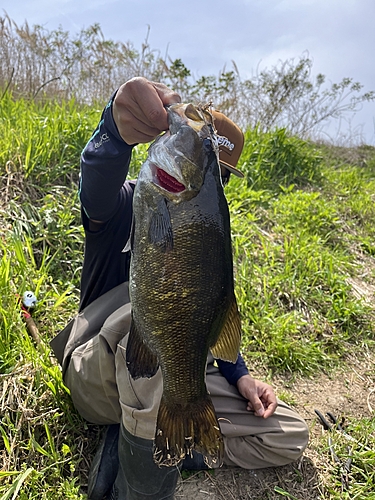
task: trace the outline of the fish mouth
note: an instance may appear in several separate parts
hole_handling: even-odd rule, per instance
[[[171,193],[179,193],[185,190],[185,186],[172,176],[164,170],[155,164],[152,165],[153,173],[153,180],[154,184]]]

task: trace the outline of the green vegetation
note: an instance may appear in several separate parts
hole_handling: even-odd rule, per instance
[[[372,169],[349,165],[336,168],[328,163],[322,150],[295,137],[289,137],[283,129],[265,133],[254,130],[247,133],[247,139],[241,167],[248,183],[245,188],[238,179],[232,180],[226,191],[231,207],[236,266],[237,292],[244,320],[244,348],[249,357],[261,359],[271,368],[309,373],[335,364],[350,349],[361,348],[362,342],[372,343],[374,338],[372,306],[354,296],[350,280],[363,273],[362,253],[370,254],[375,210],[371,200],[375,192],[375,178]]]
[[[85,498],[78,487],[86,482],[87,462],[96,445],[87,438],[94,430],[82,421],[73,408],[56,362],[51,359],[48,343],[77,310],[79,279],[83,248],[83,234],[80,228],[77,183],[79,155],[99,118],[100,110],[73,103],[38,105],[34,101],[16,100],[7,94],[0,102],[1,123],[1,246],[0,285],[2,293],[0,345],[1,401],[2,467],[0,489],[1,499]],[[255,129],[247,132],[245,150],[240,167],[245,174],[245,181],[233,178],[226,189],[231,209],[237,296],[243,319],[243,352],[250,365],[281,375],[285,373],[311,375],[343,365],[349,353],[360,357],[364,348],[374,346],[374,303],[354,294],[353,281],[374,284],[374,241],[375,149],[368,146],[351,151],[355,161],[349,163],[331,148],[319,147],[289,135],[282,129],[266,132]],[[19,308],[17,295],[32,289],[39,299],[33,315],[43,339],[42,348],[38,348],[29,337]],[[374,487],[374,452],[358,451],[353,476],[363,478],[356,486],[359,498]],[[361,420],[354,423],[353,433],[373,446],[374,436],[370,421]],[[146,147],[139,147],[132,166],[134,176],[145,156]],[[328,498],[341,498],[332,471]],[[299,397],[288,395],[295,402]]]
[[[88,465],[98,440],[97,428],[84,422],[75,411],[48,343],[76,312],[83,251],[83,237],[77,193],[80,153],[100,118],[102,104],[93,104],[92,95],[103,101],[112,92],[112,81],[140,74],[157,78],[160,61],[146,44],[142,54],[127,45],[126,60],[107,65],[108,49],[124,50],[101,39],[99,26],[83,32],[74,44],[64,32],[47,33],[41,28],[22,28],[15,37],[10,20],[0,20],[0,46],[11,57],[18,51],[37,65],[37,55],[45,62],[44,73],[31,72],[35,80],[20,80],[27,67],[3,58],[10,74],[0,84],[0,287],[2,298],[0,309],[0,500],[85,499]],[[252,100],[255,122],[242,115],[247,126],[246,143],[240,166],[246,179],[232,178],[226,190],[231,209],[236,291],[243,322],[242,353],[257,373],[287,381],[291,379],[310,380],[326,372],[334,379],[338,370],[350,370],[351,360],[371,359],[369,395],[373,394],[375,329],[374,325],[375,249],[375,148],[364,145],[349,149],[323,145],[300,139],[322,122],[309,118],[297,136],[278,125],[292,113],[298,94],[301,116],[307,112],[302,103],[330,95],[318,93],[324,77],[312,84],[309,79],[310,60],[302,59],[298,65],[286,64],[258,76],[255,82],[243,82],[235,72],[222,73],[218,81],[208,76],[192,83],[189,72],[180,60],[169,63],[163,80],[196,99],[214,94],[224,109],[234,110],[234,105]],[[375,421],[356,414],[357,407],[347,407],[350,434],[361,444],[353,447],[353,462],[348,491],[342,492],[335,465],[327,468],[328,454],[326,437],[318,437],[312,449],[319,456],[315,464],[323,497],[331,500],[375,498]],[[19,296],[30,289],[39,297],[33,316],[43,341],[40,347],[29,337],[19,305]],[[350,97],[361,89],[347,79],[332,89],[331,112],[340,110],[346,91]],[[304,498],[281,484],[267,493],[267,498]],[[146,155],[146,146],[138,146],[134,155],[130,176],[135,177]],[[300,396],[286,383],[278,394],[290,404],[298,405]],[[84,61],[90,61],[89,44],[103,57],[91,62],[96,71],[89,77]],[[83,93],[66,92],[69,80],[77,82]],[[344,458],[348,442],[337,439],[337,451]],[[309,480],[297,469],[298,481],[311,489]],[[98,77],[101,66],[111,75],[107,82]],[[348,103],[353,106],[374,96],[368,94]],[[120,63],[127,64],[127,74],[116,73]],[[78,71],[76,79],[68,80],[68,69]],[[28,39],[39,40],[33,50]],[[103,87],[92,87],[92,78]],[[254,95],[263,95],[257,105]],[[368,398],[369,413],[374,411]]]

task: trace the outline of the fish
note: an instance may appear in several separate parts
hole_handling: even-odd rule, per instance
[[[132,311],[131,324],[126,352],[127,366],[132,378],[153,377],[160,366],[163,379],[163,391],[158,411],[154,443],[154,460],[159,466],[174,466],[195,450],[203,455],[207,464],[221,463],[223,455],[223,439],[212,401],[206,387],[205,374],[209,349],[215,358],[236,362],[241,342],[241,322],[234,290],[233,266],[229,210],[221,179],[217,144],[212,116],[208,110],[190,103],[179,103],[167,107],[169,130],[155,140],[149,148],[147,158],[140,170],[133,196],[133,221],[129,288]]]

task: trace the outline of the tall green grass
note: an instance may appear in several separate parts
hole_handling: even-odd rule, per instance
[[[289,134],[286,129],[278,129],[266,132],[262,132],[259,126],[253,129],[248,129],[245,135],[245,144],[242,156],[242,168],[246,174],[247,184],[257,191],[267,189],[278,190],[282,187],[287,187],[293,184],[304,185],[318,181],[321,174],[319,167],[321,160],[321,154],[307,142]]]
[[[77,310],[79,277],[83,251],[83,233],[81,229],[77,193],[79,156],[98,119],[99,111],[93,108],[78,107],[72,102],[59,104],[51,102],[48,106],[25,100],[14,100],[8,93],[0,102],[0,148],[1,196],[0,287],[2,298],[0,309],[0,368],[1,398],[0,451],[2,458],[0,489],[0,500],[18,498],[22,499],[83,498],[80,490],[83,477],[80,472],[84,455],[89,457],[93,444],[81,436],[85,425],[74,410],[56,362],[51,356],[48,342],[67,322]],[[27,290],[33,290],[39,300],[33,314],[42,339],[41,348],[36,346],[26,330],[18,299]]]
[[[30,99],[14,98],[10,92],[6,92],[0,101],[0,115],[2,135],[0,139],[0,166],[10,172],[21,172],[26,179],[30,177],[41,186],[60,181],[66,183],[65,175],[76,176],[80,153],[83,147],[99,118],[102,106],[78,106],[73,99],[69,101],[48,101],[43,104]]]
[[[83,238],[77,194],[77,183],[80,153],[99,119],[100,109],[77,106],[74,102],[42,104],[24,100],[15,100],[7,93],[0,102],[0,154],[1,194],[0,287],[2,298],[0,309],[0,406],[3,410],[0,427],[0,452],[2,459],[0,478],[0,499],[83,499],[89,461],[97,439],[73,408],[56,362],[51,358],[48,343],[76,312],[78,305],[78,287],[83,254]],[[241,160],[246,180],[233,178],[226,189],[231,211],[236,290],[243,323],[242,351],[250,366],[255,364],[278,374],[286,372],[308,375],[342,365],[348,353],[360,355],[362,347],[374,347],[374,302],[353,292],[352,279],[368,285],[374,283],[375,153],[373,149],[366,150],[366,160],[349,164],[341,158],[334,162],[325,149],[290,136],[282,129],[267,133],[256,129],[247,132],[245,150]],[[37,349],[26,330],[16,297],[26,290],[33,290],[39,299],[33,315],[42,337],[42,348]],[[358,452],[354,473],[356,498],[364,498],[373,486],[374,454]],[[132,163],[130,177],[135,177],[147,153],[147,146],[138,147]],[[360,420],[352,432],[360,438],[367,428],[371,433],[371,423]],[[332,474],[329,486],[331,499],[339,499],[341,492]]]
[[[347,354],[348,345],[358,350],[364,341],[374,341],[373,306],[355,296],[349,278],[362,274],[362,263],[358,257],[358,232],[361,240],[365,239],[363,232],[372,235],[374,229],[375,211],[370,200],[375,191],[375,177],[367,170],[354,166],[337,169],[325,163],[321,151],[315,146],[295,137],[290,137],[284,129],[266,133],[254,130],[248,132],[241,168],[245,175],[246,183],[235,178],[226,189],[230,201],[236,272],[236,288],[243,317],[244,340],[243,347],[245,355],[274,370],[285,370],[309,373],[334,365]]]

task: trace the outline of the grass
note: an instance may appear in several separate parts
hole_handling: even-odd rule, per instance
[[[231,207],[234,242],[237,292],[244,321],[244,350],[249,358],[264,359],[270,369],[297,371],[305,374],[334,365],[345,356],[349,342],[352,349],[360,348],[362,340],[373,343],[372,306],[354,297],[349,278],[361,274],[363,270],[362,253],[370,248],[375,214],[371,201],[375,191],[375,182],[370,171],[350,165],[337,169],[323,160],[321,151],[295,137],[290,139],[284,131],[276,131],[271,141],[272,133],[261,134],[255,130],[247,133],[249,141],[246,145],[242,168],[247,178],[247,187],[243,187],[238,179],[231,182],[227,192]],[[273,166],[268,170],[271,157]],[[264,136],[265,144],[259,148]]]
[[[83,234],[79,222],[79,207],[76,193],[80,153],[99,119],[100,108],[80,106],[73,101],[45,105],[25,100],[15,100],[7,92],[0,102],[0,162],[1,184],[0,200],[1,220],[0,288],[2,293],[0,335],[0,452],[2,464],[0,475],[0,500],[27,499],[84,499],[88,465],[97,442],[97,428],[84,422],[74,410],[59,369],[49,350],[48,342],[72,317],[78,307],[78,290],[83,251]],[[374,302],[371,295],[356,293],[353,283],[361,284],[361,290],[375,285],[375,207],[375,151],[370,146],[349,150],[311,144],[290,136],[283,130],[265,133],[255,130],[247,132],[245,151],[241,161],[246,180],[232,179],[226,190],[231,209],[236,291],[243,321],[243,353],[249,364],[272,377],[288,375],[309,378],[322,372],[331,373],[346,366],[349,354],[360,359],[363,352],[374,348]],[[375,488],[374,420],[367,418],[351,419],[350,433],[372,449],[367,451],[360,447],[355,449],[349,491],[343,497],[334,466],[327,470],[323,461],[320,472],[326,498],[334,500],[344,498],[370,498]],[[16,298],[26,290],[33,290],[39,299],[33,316],[43,339],[42,348],[37,348],[27,333]],[[130,178],[135,176],[146,155],[147,147],[139,147],[132,164]],[[293,405],[298,404],[298,396],[285,387],[279,395]],[[315,445],[321,457],[328,455],[326,438],[322,437]],[[293,497],[284,487],[278,486],[272,498]],[[345,455],[347,443],[340,441],[336,444],[341,455]]]

